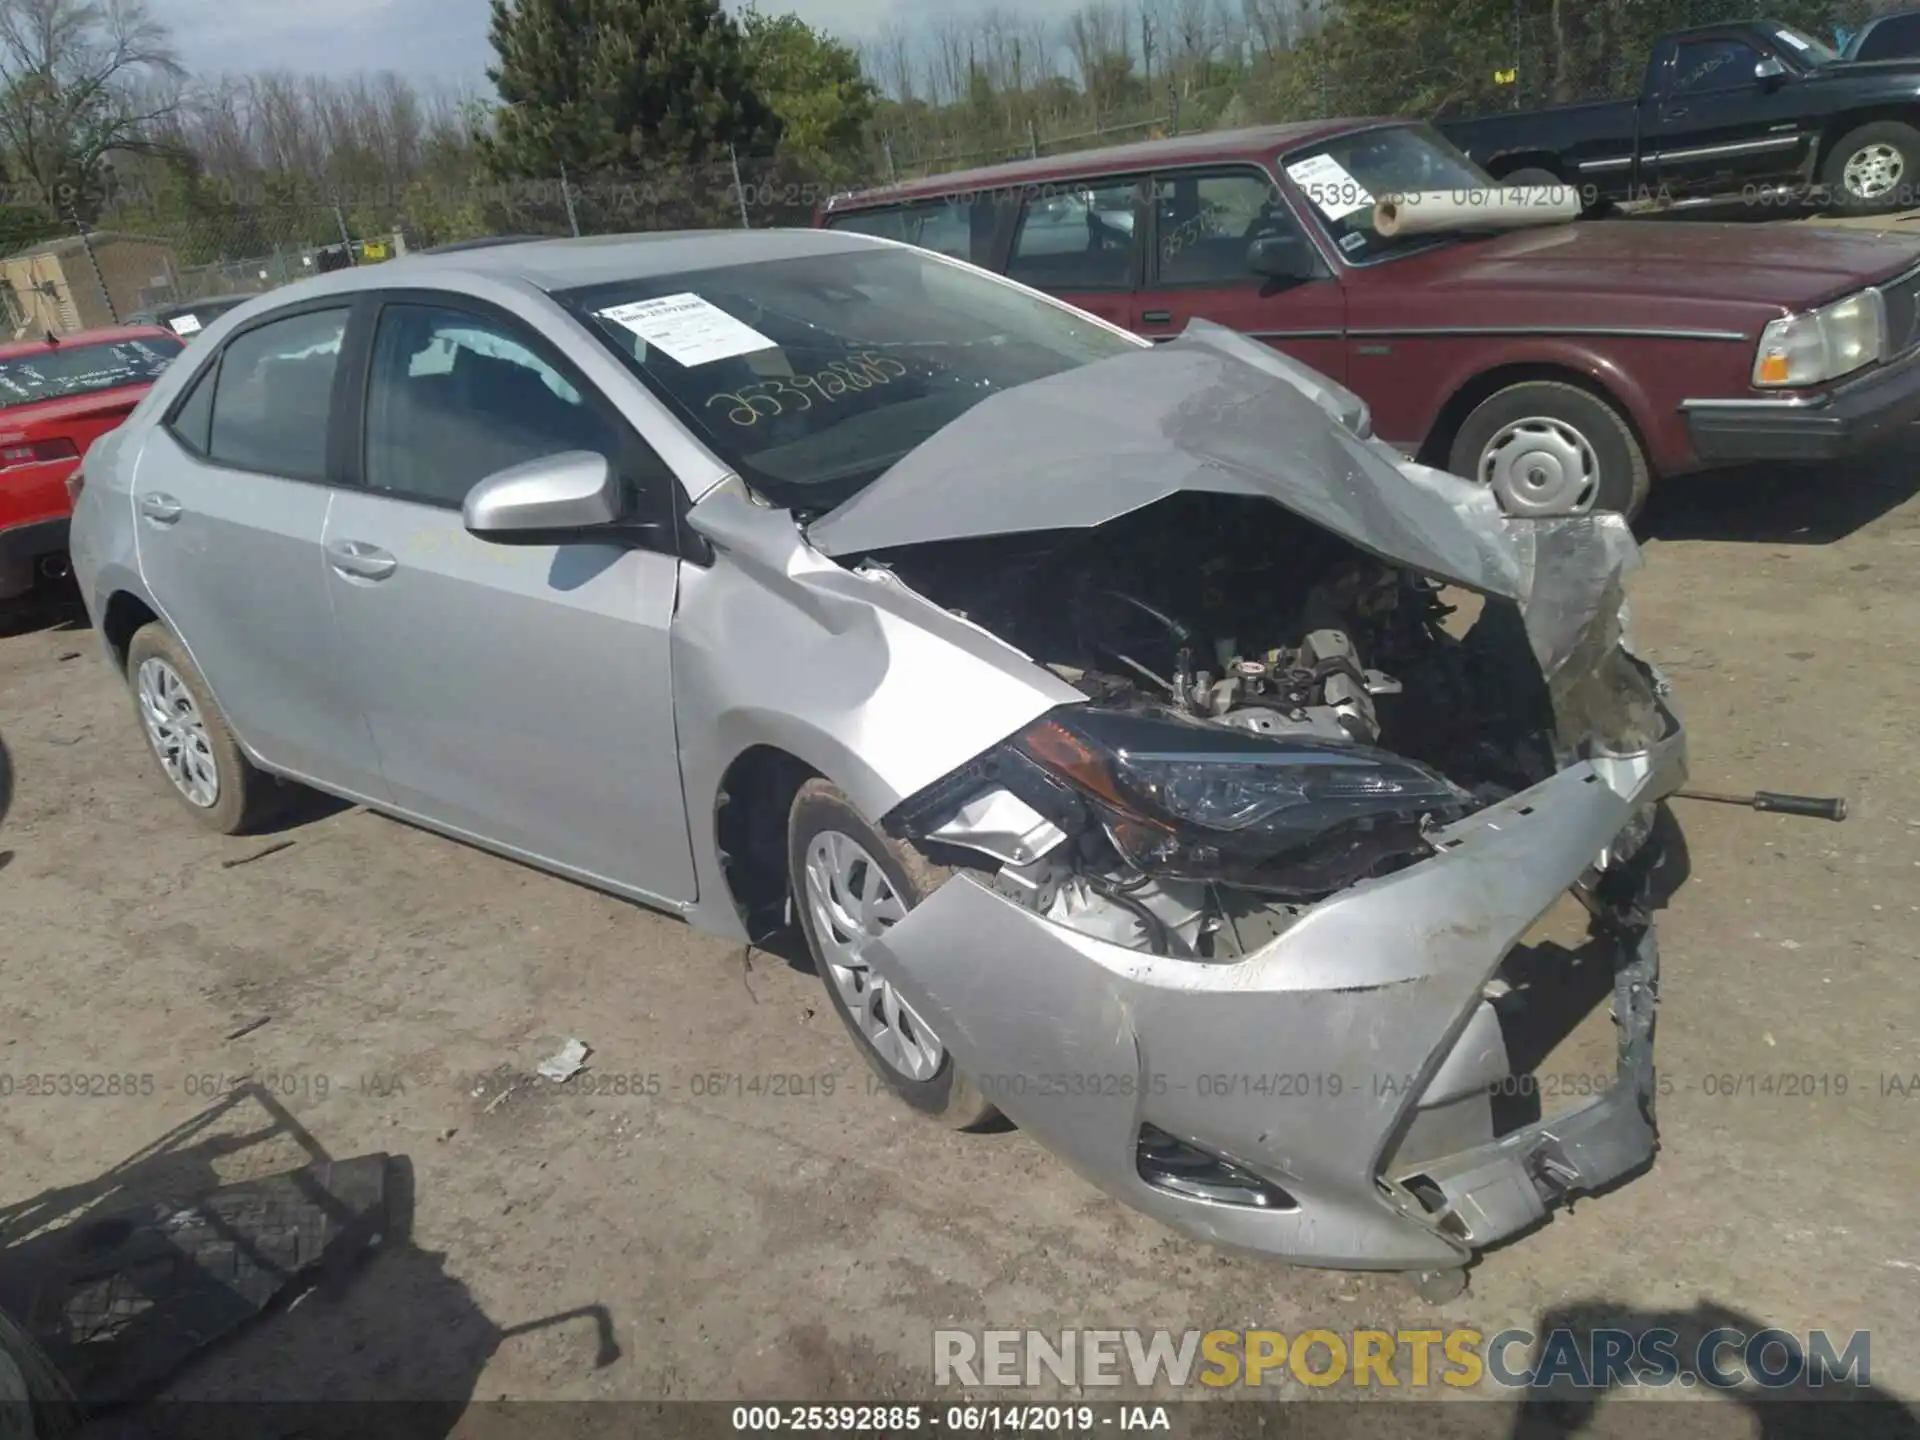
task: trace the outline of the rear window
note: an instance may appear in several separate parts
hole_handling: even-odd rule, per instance
[[[1896,16],[1883,21],[1867,31],[1854,58],[1862,60],[1873,60],[1920,55],[1920,14]]]
[[[990,266],[998,215],[996,198],[986,194],[965,194],[848,212],[829,217],[826,228],[853,232],[900,242],[983,266]]]
[[[0,409],[71,397],[128,386],[150,384],[184,348],[180,340],[157,336],[102,343],[60,345],[29,355],[0,359]]]

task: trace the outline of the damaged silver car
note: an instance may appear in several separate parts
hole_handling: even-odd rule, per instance
[[[795,923],[865,1060],[908,1105],[965,1127],[1004,1112],[1110,1194],[1192,1235],[1307,1265],[1405,1271],[1444,1295],[1476,1252],[1646,1164],[1653,1152],[1655,938],[1646,895],[1655,803],[1683,781],[1685,740],[1661,677],[1629,647],[1622,585],[1638,554],[1618,516],[1507,520],[1483,489],[1407,462],[1375,439],[1353,395],[1257,344],[1204,323],[1159,348],[1062,304],[944,257],[836,231],[503,244],[315,278],[227,314],[87,462],[73,529],[76,572],[159,768],[182,803],[215,830],[253,825],[298,781],[758,942]],[[1513,1077],[1497,1004],[1503,966],[1535,921],[1571,890],[1612,957],[1618,1080],[1571,1114],[1497,1124],[1493,1093]]]

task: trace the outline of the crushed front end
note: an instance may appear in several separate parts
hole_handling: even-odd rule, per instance
[[[884,572],[986,626],[1074,683],[1088,702],[1060,708],[895,808],[886,824],[958,873],[874,944],[874,959],[990,1099],[1104,1190],[1194,1236],[1308,1265],[1444,1273],[1541,1220],[1563,1198],[1602,1189],[1650,1161],[1655,1149],[1653,1044],[1659,958],[1645,888],[1657,851],[1654,805],[1684,781],[1684,734],[1661,677],[1630,650],[1621,586],[1638,553],[1618,516],[1501,522],[1461,482],[1405,466],[1407,481],[1458,506],[1510,583],[1508,595],[1467,595],[1339,541],[1275,508],[1192,494],[1070,539],[1043,535],[987,567],[948,547],[886,557]],[[1611,962],[1617,1069],[1612,1084],[1567,1113],[1502,1127],[1493,1097],[1514,1078],[1500,1015],[1502,965],[1540,918],[1570,891],[1591,913],[1589,949]]]

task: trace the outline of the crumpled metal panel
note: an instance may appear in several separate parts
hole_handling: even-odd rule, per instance
[[[989,397],[924,441],[857,496],[809,527],[809,540],[823,554],[844,556],[921,543],[1021,532],[1094,527],[1184,490],[1263,496],[1384,560],[1488,594],[1517,598],[1517,570],[1498,533],[1468,520],[1457,501],[1432,483],[1410,484],[1394,451],[1339,422],[1361,423],[1332,382],[1258,354],[1253,342],[1217,326],[1197,322],[1173,342],[1069,370]]]
[[[1503,955],[1589,864],[1629,816],[1648,771],[1605,776],[1583,764],[1438,832],[1432,859],[1324,900],[1268,945],[1238,963],[1201,964],[1112,946],[1046,921],[963,875],[947,883],[869,947],[872,961],[937,1032],[986,1094],[1036,1137],[1113,1195],[1199,1238],[1283,1256],[1299,1263],[1402,1270],[1459,1264],[1465,1249],[1379,1192],[1374,1177],[1401,1113],[1432,1085],[1477,1012],[1482,987]],[[1300,1200],[1290,1212],[1203,1203],[1149,1186],[1135,1171],[1135,1135],[1143,1121],[1266,1175]],[[1254,1082],[1269,1075],[1309,1076],[1309,1093],[1288,1098]]]

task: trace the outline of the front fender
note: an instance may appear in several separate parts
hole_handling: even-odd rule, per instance
[[[770,746],[791,754],[841,787],[859,810],[876,821],[904,799],[1008,737],[1053,706],[1085,699],[1081,693],[992,635],[933,604],[890,576],[850,572],[810,547],[790,514],[755,503],[736,482],[725,482],[691,510],[687,522],[712,542],[717,553],[711,567],[685,566],[671,640],[677,734],[700,899],[689,916],[701,929],[747,939],[724,879],[716,837],[715,810],[723,778],[734,760],[753,746]]]

